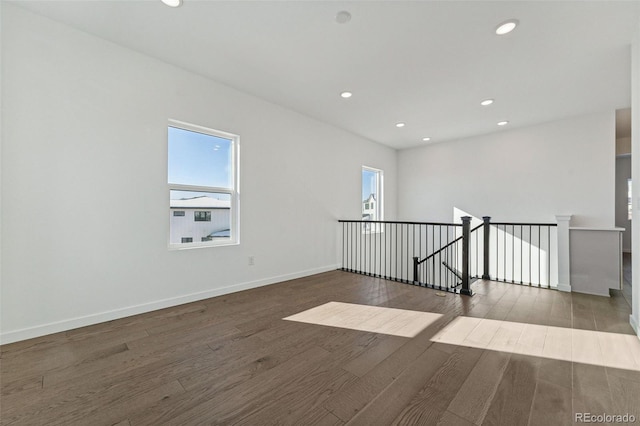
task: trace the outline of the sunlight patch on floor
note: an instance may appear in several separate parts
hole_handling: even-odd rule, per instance
[[[457,317],[430,340],[436,342],[548,358],[629,370],[640,371],[640,341],[637,336],[624,334],[557,327],[469,317]]]
[[[285,318],[285,320],[328,326],[411,338],[415,336],[442,316],[441,314],[383,307],[336,302],[330,302]]]

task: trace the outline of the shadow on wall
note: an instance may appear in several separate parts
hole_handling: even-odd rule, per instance
[[[538,285],[545,287],[557,288],[558,282],[557,247],[557,228],[548,224],[518,223],[492,222],[490,227],[489,240],[489,275],[492,280],[503,281],[524,284]],[[466,216],[472,217],[471,223],[470,246],[470,271],[473,276],[480,277],[484,274],[484,231],[482,218],[469,213],[454,206],[453,213],[453,223],[461,223],[461,217]]]

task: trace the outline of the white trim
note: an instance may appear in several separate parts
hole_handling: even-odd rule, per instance
[[[609,289],[603,289],[607,291],[607,293],[606,294],[600,293],[598,293],[594,291],[585,291],[581,290],[579,291],[575,291],[575,293],[580,294],[584,294],[594,296],[605,297],[610,298],[611,296],[608,290],[611,290]],[[611,289],[615,290],[617,289],[613,288]]]
[[[560,284],[560,282],[557,286],[557,290],[564,292],[571,292],[572,290],[570,285],[564,284]]]
[[[236,245],[240,245],[240,181],[239,177],[240,155],[240,139],[239,135],[171,119],[168,119],[168,127],[176,128],[229,140],[231,141],[231,151],[232,165],[231,178],[232,180],[230,188],[200,186],[194,185],[187,185],[171,183],[167,183],[168,193],[170,194],[172,190],[229,194],[231,199],[230,206],[231,211],[230,226],[231,233],[229,240],[219,241],[214,240],[205,242],[179,243],[171,243],[171,206],[169,205],[168,217],[169,223],[167,230],[167,246],[170,251],[210,247],[214,247]],[[167,155],[167,165],[169,160]]]
[[[364,165],[363,164],[361,171],[361,189],[360,194],[362,191],[362,171],[366,170],[372,172],[376,173],[377,177],[376,187],[377,185],[376,204],[377,216],[376,221],[384,221],[384,191],[385,193],[384,184],[384,170]],[[362,202],[365,200],[360,200],[360,210],[362,210]]]
[[[175,297],[103,312],[59,321],[2,333],[0,339],[2,345],[56,333],[118,319],[193,302],[240,291],[313,275],[338,269],[339,265],[335,264],[307,270],[236,284],[229,286]]]
[[[570,222],[572,215],[556,215],[557,229],[557,254],[558,258],[557,262],[558,268],[558,290],[566,292],[571,292],[570,253]]]
[[[640,340],[640,322],[632,315],[630,315],[630,324],[633,329]]]
[[[617,232],[621,232],[625,231],[625,228],[620,227],[610,228],[590,227],[569,227],[569,230],[586,231],[609,231],[613,232],[613,231]]]
[[[221,138],[235,140],[238,136],[238,135],[231,133],[189,123],[180,121],[179,120],[169,119],[169,126],[172,127],[179,128],[183,130],[191,131],[208,135],[212,135]]]

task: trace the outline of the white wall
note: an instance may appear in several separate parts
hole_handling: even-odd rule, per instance
[[[572,214],[572,226],[614,227],[615,147],[615,111],[611,111],[518,129],[501,131],[494,134],[401,151],[398,155],[399,216],[407,220],[451,221],[455,207],[476,217],[488,215],[496,221],[555,222],[555,214]]]
[[[366,165],[385,170],[386,218],[395,218],[396,158],[395,151],[156,60],[2,3],[2,124],[2,283],[1,330],[4,343],[335,268],[337,264],[338,218],[359,218],[361,213],[361,166]],[[174,251],[167,250],[169,216],[166,161],[167,119],[175,119],[240,135],[241,245]],[[248,256],[255,256],[255,266],[248,266]]]
[[[631,178],[631,163],[632,159],[630,155],[616,157],[616,174],[615,193],[616,203],[615,214],[616,218],[615,223],[617,227],[625,228],[623,235],[623,250],[627,252],[631,252],[632,224],[628,217],[628,179]]]
[[[635,212],[640,212],[640,182],[640,141],[640,23],[639,21],[632,46],[632,131],[632,153],[637,153],[632,158],[633,202],[633,220],[636,225],[632,229],[632,270],[636,272],[632,274],[632,309],[631,324],[640,338],[640,226],[637,226],[638,222],[638,216]]]

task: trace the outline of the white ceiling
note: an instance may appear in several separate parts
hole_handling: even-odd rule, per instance
[[[207,1],[185,0],[181,8],[168,8],[158,0],[120,1],[39,1],[15,2],[22,7],[151,56],[179,66],[370,139],[399,149],[426,144],[421,139],[428,135],[434,143],[600,111],[630,107],[630,41],[640,19],[639,1],[355,1]],[[510,18],[519,18],[520,26],[511,34],[496,37],[494,30],[499,23]],[[350,23],[338,24],[334,18],[341,9],[353,14]],[[341,99],[338,94],[347,89],[355,94],[350,100]],[[481,107],[478,103],[485,98],[495,98],[493,106]],[[506,119],[511,123],[501,129],[495,124]],[[394,126],[399,120],[407,123],[401,130]]]

